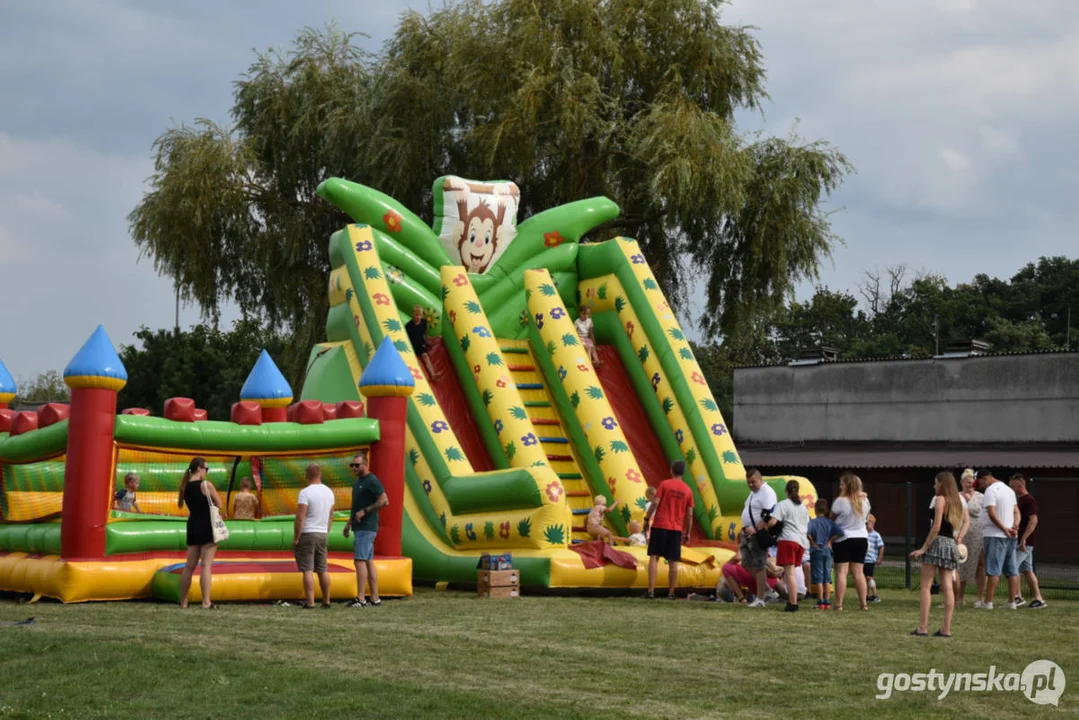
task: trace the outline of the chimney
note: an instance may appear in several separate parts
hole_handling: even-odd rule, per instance
[[[821,345],[814,348],[808,348],[800,351],[797,358],[788,364],[790,366],[816,365],[827,362],[834,362],[838,360],[839,350],[835,348]]]

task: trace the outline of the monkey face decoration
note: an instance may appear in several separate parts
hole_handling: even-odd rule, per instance
[[[505,206],[500,204],[495,215],[483,200],[471,211],[467,211],[467,200],[458,200],[457,205],[461,227],[458,248],[462,263],[469,273],[484,273],[490,265],[498,246],[499,235],[505,214]]]
[[[447,175],[435,182],[435,229],[451,258],[460,260],[467,272],[479,274],[487,272],[516,235],[516,211],[519,199],[519,191],[513,183],[478,183]]]

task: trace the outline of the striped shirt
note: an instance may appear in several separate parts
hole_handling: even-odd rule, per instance
[[[868,546],[865,558],[865,564],[875,564],[878,560],[880,551],[884,546],[882,536],[875,530],[867,534]]]

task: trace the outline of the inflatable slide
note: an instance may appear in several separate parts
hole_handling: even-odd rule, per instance
[[[386,194],[342,179],[326,180],[318,192],[356,221],[330,238],[328,341],[313,348],[302,398],[324,401],[361,398],[356,386],[374,347],[388,340],[401,353],[417,385],[408,407],[403,553],[413,559],[416,580],[471,582],[481,553],[510,551],[526,585],[556,588],[645,586],[644,549],[621,547],[638,558],[637,570],[608,566],[588,569],[572,546],[588,539],[583,523],[596,494],[608,498],[607,524],[616,535],[626,536],[629,521],[643,518],[646,488],[666,478],[670,461],[684,459],[695,502],[694,544],[681,568],[681,586],[713,586],[740,528],[740,511],[747,493],[745,471],[726,425],[688,342],[636,242],[625,237],[581,245],[584,234],[617,216],[619,208],[605,197],[580,201],[540,213],[517,225],[518,189],[512,183],[474,182],[451,176],[434,181],[435,221],[433,228]],[[430,354],[441,356],[442,378],[433,382],[414,353],[405,327],[417,305],[440,343],[430,340]],[[573,323],[585,305],[591,308],[601,363],[595,367]],[[799,478],[804,503],[817,497],[808,481]],[[785,477],[767,479],[782,494]]]

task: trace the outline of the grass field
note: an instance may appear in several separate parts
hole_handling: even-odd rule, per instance
[[[890,718],[916,715],[995,718],[1079,716],[1079,601],[1052,601],[1045,610],[959,611],[951,639],[909,637],[916,624],[917,596],[894,590],[868,612],[819,613],[805,603],[798,614],[703,603],[622,598],[532,597],[503,601],[477,600],[468,594],[419,589],[414,597],[364,609],[305,610],[264,605],[231,605],[212,612],[145,602],[70,605],[0,601],[0,717],[204,718],[331,717],[398,718],[662,718],[751,717]],[[1070,678],[1059,708],[1031,704],[1021,692],[954,693],[939,701],[929,693],[896,693],[890,700],[875,700],[879,672],[986,672],[992,664],[1001,672],[1021,672],[1030,661],[1044,658],[1055,661]],[[930,631],[938,628],[940,610],[934,608]],[[9,624],[34,615],[33,625]]]

